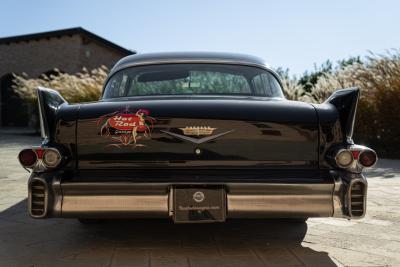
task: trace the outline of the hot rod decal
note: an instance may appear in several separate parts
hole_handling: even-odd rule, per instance
[[[155,119],[149,116],[150,112],[145,109],[140,109],[136,111],[133,111],[128,108],[124,110],[104,115],[98,119],[97,124],[101,136],[107,137],[119,142],[108,145],[117,147],[126,146],[141,147],[146,146],[141,141],[151,138],[151,134],[155,120]]]

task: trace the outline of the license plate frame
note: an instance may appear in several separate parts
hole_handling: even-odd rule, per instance
[[[199,223],[222,222],[226,221],[226,189],[222,186],[192,186],[177,186],[173,188],[173,219],[175,223]]]

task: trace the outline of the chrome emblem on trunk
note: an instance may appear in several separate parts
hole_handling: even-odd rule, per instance
[[[233,132],[235,130],[231,130],[226,132],[221,133],[211,136],[204,137],[199,139],[171,132],[163,130],[160,130],[160,131],[169,135],[185,141],[191,142],[195,144],[200,144],[213,140],[222,136]]]
[[[197,136],[204,135],[210,135],[214,132],[213,131],[217,129],[218,128],[212,128],[209,126],[187,126],[184,128],[178,128],[184,133],[182,134],[190,136],[189,135],[193,136],[193,135]]]

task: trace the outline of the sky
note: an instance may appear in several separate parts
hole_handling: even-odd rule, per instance
[[[273,67],[289,68],[292,74],[301,75],[305,70],[314,70],[314,64],[319,65],[328,59],[335,61],[353,56],[366,56],[370,51],[381,54],[390,49],[400,48],[400,1],[381,0],[377,1],[372,0],[300,1],[264,1],[248,0],[244,1],[206,0],[197,1],[183,0],[148,1],[90,0],[47,1],[37,0],[33,1],[3,0],[1,4],[0,29],[0,38],[10,36],[62,29],[80,26],[121,46],[141,53],[167,51],[213,51],[245,53],[261,57]]]

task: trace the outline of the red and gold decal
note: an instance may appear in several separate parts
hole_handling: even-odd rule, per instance
[[[102,116],[98,119],[97,124],[99,128],[99,134],[102,136],[107,137],[118,142],[107,146],[114,146],[120,148],[123,146],[141,147],[146,146],[141,142],[151,138],[151,134],[155,120],[155,119],[149,116],[150,112],[144,109],[140,109],[136,111],[133,111],[127,108],[127,109]]]

